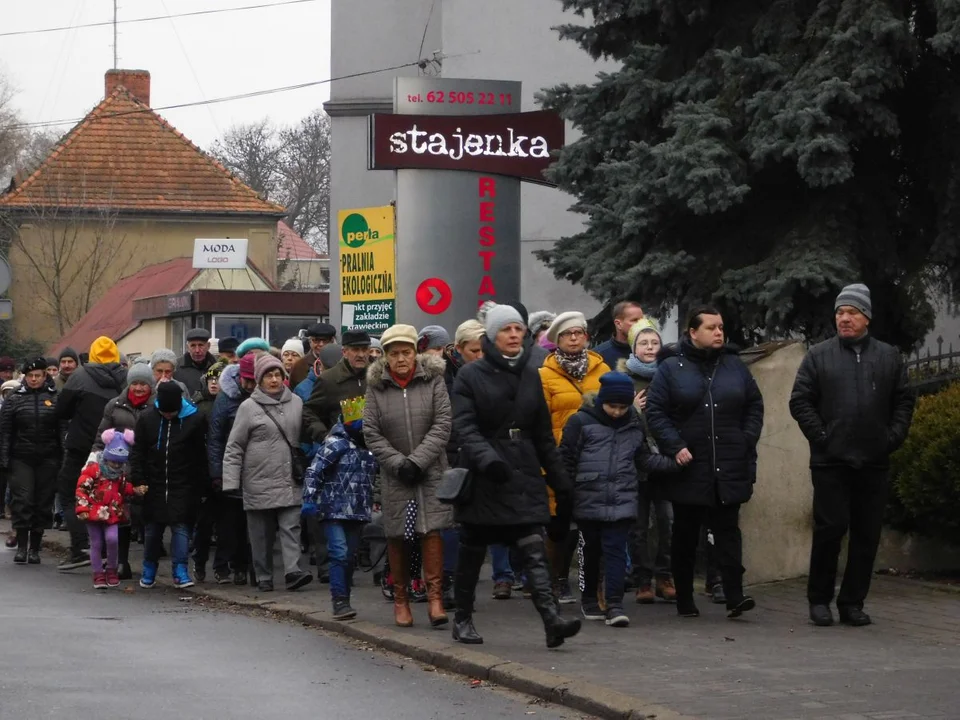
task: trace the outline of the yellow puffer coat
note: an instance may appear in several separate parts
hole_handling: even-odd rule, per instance
[[[600,377],[611,370],[598,353],[588,350],[588,369],[583,379],[578,381],[561,369],[555,354],[551,353],[539,370],[547,405],[551,415],[552,427],[556,443],[559,445],[565,424],[581,407],[584,395],[589,393],[596,394],[600,389]],[[548,488],[551,515],[556,514],[555,499],[552,490]]]

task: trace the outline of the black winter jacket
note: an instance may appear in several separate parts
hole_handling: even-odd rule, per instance
[[[637,518],[639,483],[645,481],[647,472],[671,472],[678,469],[673,458],[651,453],[646,440],[643,422],[634,408],[618,423],[596,406],[592,397],[564,426],[560,450],[568,474],[573,480],[573,518],[579,520],[611,522]]]
[[[43,385],[39,390],[32,390],[24,384],[4,400],[0,414],[0,468],[9,469],[12,460],[16,459],[34,465],[53,459],[59,461],[61,454],[61,436],[60,425],[56,412],[57,395],[52,383]]]
[[[65,449],[79,453],[90,453],[107,402],[121,394],[126,384],[126,370],[117,363],[100,364],[90,363],[75,370],[61,391],[56,405],[58,418],[66,427]]]
[[[101,437],[104,431],[111,428],[119,430],[135,430],[136,422],[140,415],[153,409],[156,397],[153,393],[144,405],[136,407],[130,402],[128,395],[128,388],[125,388],[121,395],[111,400],[106,404],[100,424],[97,429],[91,451],[98,452],[104,450],[104,444]]]
[[[178,361],[173,377],[187,388],[187,396],[191,396],[205,388],[206,384],[204,377],[208,369],[216,362],[216,358],[208,352],[200,364],[194,363],[189,353],[185,353]]]
[[[322,442],[330,430],[337,422],[341,411],[340,402],[344,400],[366,396],[366,370],[354,371],[345,357],[334,366],[320,375],[315,384],[309,399],[304,403],[301,436],[304,443]]]
[[[732,346],[717,350],[698,349],[685,337],[680,343],[663,348],[658,358],[660,364],[648,391],[648,399],[645,413],[648,425],[663,453],[673,456],[686,447],[692,455],[693,461],[681,470],[679,476],[666,484],[669,497],[674,503],[703,506],[744,503],[750,499],[756,477],[756,448],[762,430],[764,411],[762,396],[755,380]]]
[[[550,414],[545,401],[538,369],[529,362],[531,358],[528,345],[516,365],[512,368],[492,343],[486,337],[482,341],[484,357],[461,368],[454,382],[452,400],[454,415],[453,426],[460,445],[460,466],[472,469],[471,495],[467,502],[454,508],[457,522],[481,525],[546,525],[550,520],[546,485],[550,485],[558,496],[558,504],[569,509],[571,485],[564,469],[553,437]],[[502,483],[487,474],[488,467],[497,462],[504,462],[512,472],[512,479]],[[516,429],[515,439],[511,439],[510,429]]]
[[[130,458],[130,477],[134,485],[147,485],[149,489],[143,499],[143,521],[169,524],[194,522],[200,498],[209,490],[206,458],[204,417],[187,400],[182,400],[182,407],[178,416],[171,420],[164,418],[156,408],[141,414],[135,428],[135,439]]]
[[[800,366],[790,398],[791,414],[810,443],[811,467],[834,466],[864,467],[881,469],[889,467],[889,457],[905,440],[910,426],[915,400],[907,385],[907,375],[900,353],[892,346],[867,336],[859,345],[845,343],[837,337],[818,344],[810,349]]]

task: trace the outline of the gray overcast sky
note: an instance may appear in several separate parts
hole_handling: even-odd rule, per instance
[[[151,104],[156,107],[326,79],[330,77],[330,0],[316,0],[302,4],[119,25],[119,68],[148,69],[151,74]],[[0,37],[0,70],[17,92],[15,102],[27,122],[80,118],[103,98],[103,74],[113,63],[112,26],[40,34]],[[160,113],[191,140],[205,148],[232,124],[252,121],[267,115],[283,125],[295,122],[329,98],[329,88],[324,85],[261,97],[166,111]],[[113,0],[32,0],[28,2],[3,2],[1,32],[67,26],[113,20]],[[120,20],[271,3],[278,0],[119,0]],[[53,128],[66,133],[70,124]]]

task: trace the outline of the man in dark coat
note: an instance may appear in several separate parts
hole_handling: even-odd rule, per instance
[[[307,443],[322,442],[329,431],[337,421],[340,411],[341,401],[357,397],[364,397],[366,393],[366,372],[369,361],[368,351],[370,344],[370,334],[360,330],[348,330],[342,335],[343,359],[333,367],[321,374],[315,384],[308,401],[304,403],[302,439]]]
[[[99,337],[91,345],[88,363],[74,371],[59,394],[56,405],[57,417],[65,429],[64,454],[58,480],[58,491],[65,521],[70,532],[71,544],[69,557],[57,567],[61,571],[74,569],[89,564],[90,560],[82,551],[88,539],[83,525],[75,516],[75,493],[78,479],[90,453],[107,402],[120,395],[126,384],[126,370],[120,366],[120,354],[115,343],[107,337]]]
[[[548,483],[556,493],[559,523],[568,527],[572,508],[571,487],[553,437],[550,414],[546,404],[538,370],[530,364],[530,341],[520,313],[509,305],[497,305],[489,309],[485,318],[486,334],[482,341],[484,357],[460,369],[453,386],[454,431],[460,442],[460,465],[473,471],[469,499],[456,507],[456,518],[461,526],[461,540],[455,587],[457,609],[453,630],[453,638],[469,645],[483,643],[472,622],[475,590],[488,545],[498,543],[517,547],[521,551],[535,606],[543,620],[548,647],[557,647],[580,630],[580,621],[561,618],[553,595],[542,530],[551,521],[547,493]]]
[[[596,347],[595,351],[603,357],[605,363],[612,369],[617,368],[618,361],[626,361],[632,352],[628,341],[629,331],[636,322],[644,318],[642,307],[638,303],[631,301],[623,301],[616,304],[612,310],[615,331],[611,338]]]
[[[76,371],[79,366],[79,357],[75,350],[69,347],[65,347],[60,353],[58,363],[58,373],[55,381],[55,385],[57,392],[61,391],[72,374]]]
[[[856,284],[844,287],[835,302],[836,337],[811,347],[799,368],[790,400],[791,414],[810,443],[814,522],[808,588],[811,621],[818,626],[830,626],[834,621],[830,605],[834,595],[839,552],[844,535],[850,533],[847,563],[837,600],[840,622],[856,626],[869,625],[871,620],[862,607],[869,590],[889,488],[889,456],[905,441],[912,418],[914,398],[907,385],[907,375],[899,350],[868,335],[872,310],[870,292],[866,285]]]
[[[290,388],[294,389],[305,379],[319,356],[321,350],[330,343],[335,342],[336,330],[333,326],[327,323],[319,323],[312,326],[307,330],[306,334],[310,347],[309,351],[299,360],[294,365],[290,374]]]
[[[205,387],[204,375],[217,360],[210,352],[210,334],[208,330],[201,328],[193,328],[186,334],[187,346],[185,354],[179,359],[173,377],[187,387],[189,397],[200,391]]]

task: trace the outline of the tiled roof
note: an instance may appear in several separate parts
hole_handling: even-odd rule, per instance
[[[279,221],[277,225],[278,247],[278,252],[277,256],[279,260],[318,260],[325,259],[308,243],[283,221]]]
[[[118,340],[136,328],[139,323],[133,319],[133,303],[134,299],[176,293],[185,289],[200,271],[192,267],[192,257],[183,257],[147,267],[113,285],[101,298],[68,332],[50,351],[50,355],[57,356],[64,347],[72,347],[78,352],[85,352],[96,338],[102,335]]]
[[[136,99],[123,86],[119,86],[66,135],[36,171],[0,198],[0,208],[25,209],[39,206],[113,211],[124,214],[157,213],[282,216],[285,208],[265,200],[191,142],[150,108]]]

